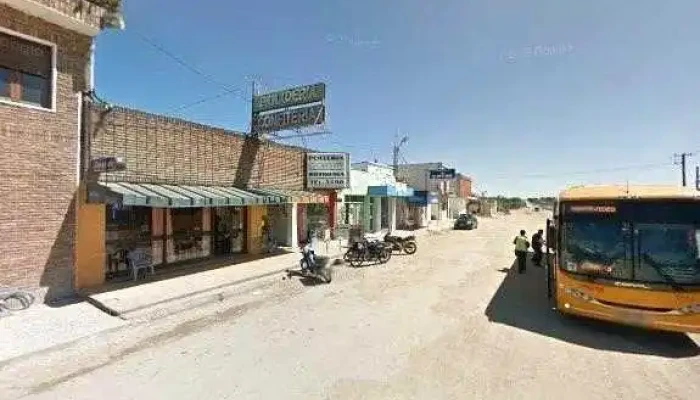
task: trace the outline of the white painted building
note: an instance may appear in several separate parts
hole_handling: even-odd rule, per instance
[[[340,224],[367,232],[375,232],[383,229],[392,231],[397,229],[397,208],[405,203],[405,199],[413,195],[413,189],[404,183],[400,183],[395,180],[392,167],[384,164],[366,162],[351,164],[351,187],[340,192],[340,200],[338,214],[340,218]]]
[[[461,175],[457,174],[454,179],[443,180],[430,178],[430,170],[450,168],[441,162],[432,162],[430,163],[402,164],[398,166],[398,176],[400,181],[404,182],[418,191],[426,191],[437,195],[439,199],[438,204],[429,205],[429,213],[430,219],[441,220],[449,218],[455,218],[461,213],[466,212],[468,199],[464,198],[460,192],[460,181]]]

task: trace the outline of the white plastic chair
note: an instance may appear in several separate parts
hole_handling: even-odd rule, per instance
[[[128,262],[133,276],[133,280],[138,280],[138,272],[142,269],[148,270],[151,274],[155,273],[152,261],[152,257],[148,254],[142,250],[138,249],[139,250],[130,251],[127,257]]]

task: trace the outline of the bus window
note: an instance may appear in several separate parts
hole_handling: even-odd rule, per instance
[[[569,271],[583,274],[603,276],[621,279],[632,279],[632,265],[627,254],[626,225],[618,221],[606,219],[593,219],[583,218],[570,220],[565,223],[562,268]]]
[[[635,226],[638,240],[638,255],[639,263],[635,275],[636,280],[658,283],[691,284],[700,284],[700,263],[698,243],[699,229],[693,225],[667,224],[655,223],[657,224],[639,224]]]

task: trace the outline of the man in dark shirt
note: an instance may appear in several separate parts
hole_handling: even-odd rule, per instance
[[[539,229],[532,237],[532,247],[534,251],[534,254],[532,258],[534,264],[541,267],[542,257],[543,259],[543,252],[542,247],[544,243],[543,236],[543,230]]]

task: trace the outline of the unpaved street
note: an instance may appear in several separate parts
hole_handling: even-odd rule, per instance
[[[525,277],[509,271],[514,259],[510,242],[521,226],[530,232],[544,225],[545,213],[482,219],[478,231],[451,232],[421,238],[416,256],[395,256],[388,265],[354,269],[339,267],[332,285],[303,286],[296,277],[259,290],[247,305],[234,307],[221,304],[209,310],[215,316],[182,323],[141,345],[125,349],[115,342],[89,349],[111,353],[100,365],[78,369],[66,376],[34,366],[37,377],[24,371],[22,376],[31,399],[385,399],[397,398],[430,399],[697,399],[700,392],[700,338],[683,335],[652,333],[594,322],[559,317],[547,308],[543,270],[530,266]],[[5,375],[3,390],[22,386]],[[94,357],[84,351],[81,358]]]

